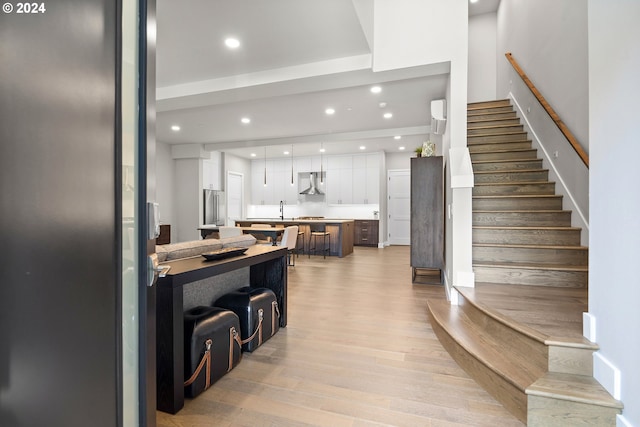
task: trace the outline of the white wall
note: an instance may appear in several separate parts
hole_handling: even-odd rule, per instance
[[[374,33],[373,70],[377,71],[435,63],[450,63],[450,72],[447,90],[447,121],[446,130],[439,145],[440,152],[447,156],[449,147],[466,147],[467,141],[466,124],[468,68],[468,0],[374,0]],[[458,277],[453,269],[472,275],[471,256],[471,223],[465,220],[456,222],[455,218],[446,227],[454,232],[447,233],[446,274],[449,278]],[[457,197],[453,212],[471,213],[471,199],[469,191],[467,197]],[[456,249],[454,251],[452,237],[455,233]],[[466,214],[462,214],[458,218],[467,218]],[[453,203],[450,197],[446,203]]]
[[[468,102],[475,102],[492,100],[496,99],[497,61],[502,58],[497,58],[496,52],[497,44],[497,13],[485,13],[487,14],[475,15],[469,18],[469,31],[468,94]]]
[[[222,160],[224,170],[223,177],[223,189],[226,193],[227,189],[226,181],[228,172],[235,172],[243,175],[244,179],[244,191],[243,198],[245,206],[249,204],[251,200],[251,161],[246,159],[241,158],[228,153],[222,153],[223,162]],[[248,216],[247,211],[244,215]],[[227,216],[225,213],[225,219]]]
[[[404,169],[410,170],[410,159],[415,156],[415,153],[411,150],[408,149],[406,152],[400,153],[385,153],[386,163],[386,169],[384,172],[385,180],[388,173],[385,173],[389,170],[393,170]]]
[[[640,1],[628,1],[589,0],[589,134],[592,142],[590,160],[591,214],[589,296],[589,313],[596,318],[596,339],[601,348],[594,360],[597,378],[615,396],[617,390],[612,379],[613,371],[604,367],[603,360],[607,360],[620,371],[619,397],[624,403],[623,415],[630,425],[640,426],[640,367],[638,363],[640,319],[640,274],[634,269],[640,259],[640,192],[638,188],[640,181],[640,148],[638,128],[640,85],[640,48],[638,42],[640,38]]]
[[[171,149],[169,145],[165,143],[157,142],[156,147],[155,169],[156,189],[156,200],[159,205],[160,218],[161,224],[172,224],[174,221],[174,194],[175,166],[171,154]],[[176,238],[176,229],[172,226],[171,237],[171,241],[174,242]]]
[[[588,151],[588,68],[587,5],[586,0],[572,0],[524,2],[503,0],[498,11],[498,97],[512,99],[539,156],[543,158],[545,168],[550,169],[550,180],[556,182],[556,193],[563,195],[563,209],[573,210],[572,225],[582,229],[582,242],[586,245],[588,241],[589,223],[589,172],[566,139],[505,58],[503,53],[510,51],[523,70],[584,147]],[[544,22],[544,26],[532,24]]]
[[[510,90],[509,77],[511,66],[504,57],[505,52],[511,52],[524,71],[580,142],[585,151],[589,152],[588,111],[588,75],[587,34],[587,0],[538,0],[534,1],[502,0],[498,9],[497,70],[497,94],[499,98],[506,98]]]

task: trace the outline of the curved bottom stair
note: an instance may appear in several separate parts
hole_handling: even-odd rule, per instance
[[[428,310],[433,329],[444,347],[464,370],[519,419],[531,426],[615,426],[615,415],[621,411],[622,405],[612,398],[591,376],[593,351],[598,347],[581,336],[581,317],[586,308],[586,290],[581,289],[477,283],[475,288],[455,288],[459,293],[459,306],[451,305],[446,301],[428,301]]]

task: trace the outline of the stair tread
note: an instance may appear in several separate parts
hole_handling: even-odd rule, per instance
[[[534,244],[536,245],[526,244],[505,244],[483,243],[473,243],[472,246],[483,247],[489,247],[512,248],[532,248],[547,249],[570,250],[588,250],[588,247],[584,246],[568,245],[542,245]]]
[[[580,375],[548,372],[537,380],[526,389],[526,394],[531,395],[545,397],[575,402],[620,409],[624,408],[622,403],[611,396],[593,377]]]
[[[527,359],[515,359],[512,354],[507,354],[499,342],[495,342],[492,336],[475,324],[460,307],[450,304],[446,301],[434,300],[427,300],[431,312],[438,322],[459,345],[483,364],[505,380],[520,390],[525,391],[540,375],[536,372],[532,372],[527,369]]]
[[[483,261],[481,262],[474,262],[471,264],[475,267],[511,268],[517,268],[533,270],[563,271],[582,272],[588,272],[588,265],[581,266],[556,264],[551,265],[549,264],[532,263],[514,262],[505,262],[501,261],[499,262]]]
[[[582,313],[587,310],[587,290],[580,288],[552,287],[531,285],[525,286],[517,284],[482,282],[477,282],[474,287],[466,287],[454,286],[464,299],[491,317],[532,338],[547,345],[597,350],[598,346],[584,338],[582,334]]]

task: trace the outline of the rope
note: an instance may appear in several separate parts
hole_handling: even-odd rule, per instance
[[[196,370],[193,374],[188,380],[184,382],[184,386],[186,387],[192,384],[196,380],[205,364],[207,365],[206,372],[206,379],[205,390],[210,387],[211,361],[211,352],[212,340],[208,338],[205,343],[206,347],[205,352]]]
[[[234,341],[241,349],[242,342],[238,333],[235,327],[230,327],[229,338],[230,338],[229,345],[228,370],[227,371],[228,373],[233,367],[234,345]]]
[[[253,340],[259,332],[261,336],[262,329],[263,317],[263,309],[259,309],[258,312],[259,321],[256,329],[251,336],[246,339],[241,341],[242,344],[245,344]],[[260,335],[259,344],[261,344],[262,340]]]

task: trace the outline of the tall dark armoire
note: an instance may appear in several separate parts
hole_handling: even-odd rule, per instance
[[[411,226],[411,254],[412,280],[416,282],[416,277],[425,270],[432,275],[437,274],[437,280],[440,284],[444,263],[445,226],[444,211],[444,164],[442,155],[433,157],[419,157],[411,159],[411,214],[410,218]]]

